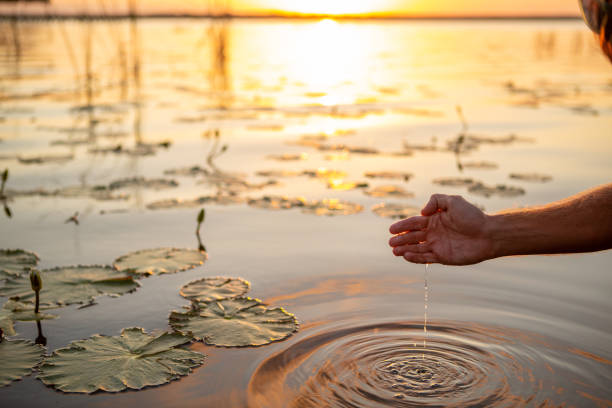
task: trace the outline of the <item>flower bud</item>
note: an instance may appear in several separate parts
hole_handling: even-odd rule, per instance
[[[38,292],[42,289],[42,281],[39,270],[32,269],[29,276],[30,278],[31,286],[33,291]]]

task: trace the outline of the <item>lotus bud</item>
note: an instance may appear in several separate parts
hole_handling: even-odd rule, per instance
[[[29,276],[30,278],[31,286],[33,291],[38,292],[42,289],[42,281],[39,270],[32,269]]]
[[[202,208],[199,213],[197,219],[198,224],[202,224],[204,220],[205,216],[205,212],[204,208]]]
[[[2,182],[3,184],[7,181],[9,172],[8,168],[6,168],[4,172],[2,174]]]

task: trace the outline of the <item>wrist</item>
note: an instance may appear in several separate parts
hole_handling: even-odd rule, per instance
[[[483,235],[487,243],[485,251],[486,259],[491,259],[508,255],[506,252],[508,248],[506,243],[504,243],[504,219],[503,215],[485,215],[485,221],[483,231]]]

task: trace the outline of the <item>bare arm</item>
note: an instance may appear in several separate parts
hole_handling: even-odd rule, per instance
[[[413,217],[397,222],[390,227],[391,233],[396,234],[390,241],[394,254],[414,263],[440,263],[452,265],[461,265],[477,263],[487,259],[510,255],[551,254],[595,251],[612,248],[612,183],[577,194],[566,199],[538,207],[506,211],[492,215],[487,215],[461,197],[435,194],[423,209],[422,216]]]

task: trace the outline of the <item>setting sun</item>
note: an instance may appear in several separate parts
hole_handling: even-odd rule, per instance
[[[393,0],[365,0],[361,1],[347,0],[337,0],[333,1],[325,0],[311,0],[307,1],[297,0],[265,0],[261,2],[262,8],[268,8],[271,10],[275,10],[292,13],[309,14],[344,15],[345,14],[367,14],[390,10],[392,7]]]

